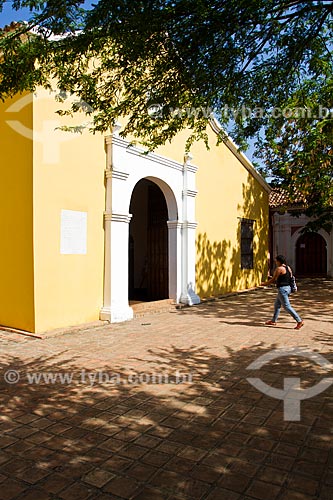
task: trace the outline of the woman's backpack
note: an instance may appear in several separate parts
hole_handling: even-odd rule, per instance
[[[296,280],[294,276],[294,275],[291,274],[290,281],[291,294],[292,293],[298,292],[297,291],[297,287]]]

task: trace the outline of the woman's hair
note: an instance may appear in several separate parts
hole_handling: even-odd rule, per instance
[[[280,262],[282,264],[286,264],[286,258],[282,255],[277,255],[276,258],[276,260]]]

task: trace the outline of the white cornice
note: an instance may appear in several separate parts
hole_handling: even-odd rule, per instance
[[[198,225],[198,223],[196,222],[184,221],[183,223],[183,227],[185,227],[189,229],[196,229]]]
[[[271,188],[265,181],[262,176],[258,173],[253,165],[249,159],[243,153],[239,151],[239,149],[230,137],[228,136],[224,143],[228,148],[234,155],[242,164],[248,171],[260,184],[266,191],[267,193],[271,193]],[[222,128],[217,120],[214,118],[210,120],[210,125],[213,131],[217,134],[221,133]]]
[[[183,196],[193,197],[197,197],[196,196],[198,192],[197,190],[185,189],[187,190],[183,190]]]
[[[111,221],[112,219],[112,215],[110,211],[106,211],[103,213],[104,221]]]
[[[134,155],[144,159],[148,159],[149,160],[177,170],[182,172],[184,168],[183,164],[158,154],[151,152],[147,152],[143,149],[136,146],[131,145],[131,143],[121,137],[113,135],[114,136],[107,136],[105,139],[106,144],[112,144],[125,149],[128,154]],[[194,165],[187,165],[188,170],[195,173],[197,171],[198,167]]]
[[[126,223],[130,223],[132,216],[132,214],[126,214],[112,213],[109,211],[105,211],[103,215],[104,215],[104,220],[106,221],[119,222]]]
[[[129,176],[129,173],[111,169],[106,169],[105,172],[105,178],[108,179],[112,178],[126,181]]]
[[[146,158],[152,162],[161,164],[170,168],[177,169],[175,170],[181,171],[183,170],[183,166],[182,164],[162,156],[155,153],[145,153],[144,150],[140,150],[139,148],[130,146],[127,150],[128,153],[141,157]]]
[[[178,220],[174,220],[170,221],[167,221],[167,225],[169,229],[177,229],[182,228],[182,222]]]
[[[131,220],[132,216],[132,214],[126,214],[112,213],[112,219],[111,217],[112,222],[118,222],[127,223],[129,224]]]
[[[118,179],[121,180],[127,180],[128,176],[129,178],[129,173],[116,170],[112,170],[112,178]]]
[[[198,168],[197,166],[191,164],[187,164],[187,171],[191,172],[195,174],[197,172]]]
[[[167,221],[168,228],[171,229],[187,228],[190,229],[196,229],[198,225],[198,223],[194,221],[182,221],[178,220],[176,221]]]

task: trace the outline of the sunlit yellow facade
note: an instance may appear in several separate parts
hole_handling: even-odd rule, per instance
[[[2,215],[0,219],[1,236],[0,255],[2,282],[0,293],[0,324],[32,332],[38,332],[97,320],[103,298],[104,236],[103,227],[105,155],[103,137],[89,134],[77,135],[55,130],[61,123],[61,119],[54,113],[60,106],[42,89],[37,95],[18,96],[0,105],[2,129],[0,159],[1,168],[0,201]],[[60,236],[61,210],[69,210],[87,213],[87,254],[69,255],[60,253]]]
[[[0,289],[0,324],[14,326],[30,331],[35,330],[34,299],[33,209],[33,141],[17,133],[7,124],[7,120],[17,120],[17,114],[7,113],[8,101],[4,104],[0,104],[0,118],[1,122],[0,151],[1,180],[0,185],[0,230],[1,238],[0,251],[1,279],[2,285]],[[32,96],[27,94],[27,105],[19,113],[19,120],[28,128],[32,130],[33,115]],[[11,101],[12,105],[21,98],[17,97]]]
[[[225,144],[216,145],[216,134],[213,127],[208,129],[209,143],[209,151],[201,141],[192,146],[193,161],[198,167],[196,182],[198,193],[196,199],[196,218],[198,225],[196,233],[196,290],[201,298],[254,287],[259,284],[263,275],[267,276],[268,220],[268,205],[269,187],[257,173],[247,158],[237,151],[236,146],[230,141]],[[253,243],[254,261],[253,270],[241,269],[240,223],[242,219],[254,220],[254,239]],[[187,135],[183,133],[172,144],[161,148],[162,153],[181,162]]]
[[[0,104],[1,134],[0,162],[1,168],[0,198],[1,212],[0,225],[1,237],[0,254],[2,285],[0,291],[0,325],[34,332],[38,332],[96,321],[101,317],[100,312],[105,300],[109,250],[106,244],[105,227],[109,220],[123,220],[109,214],[110,196],[106,191],[107,182],[114,184],[112,177],[116,169],[107,155],[104,135],[86,132],[74,134],[57,129],[69,119],[55,114],[60,105],[44,89],[34,94],[23,94]],[[257,286],[267,271],[268,227],[268,187],[255,171],[246,158],[239,154],[231,142],[217,147],[214,129],[209,129],[210,151],[201,143],[195,143],[191,151],[196,169],[195,217],[197,225],[195,235],[195,269],[196,293],[202,297]],[[240,223],[242,219],[254,220],[254,269],[241,269],[240,244]],[[183,165],[186,134],[179,134],[172,144],[160,148],[156,153],[169,167],[175,164]],[[76,247],[72,240],[76,230],[80,241]],[[126,181],[127,172],[118,175],[118,181]],[[159,164],[155,163],[155,178],[159,178]],[[75,119],[79,124],[87,119],[82,115]],[[127,247],[122,253],[127,260]],[[73,226],[76,220],[80,221],[77,228]]]

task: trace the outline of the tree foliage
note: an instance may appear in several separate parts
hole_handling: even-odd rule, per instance
[[[293,93],[288,102],[288,108],[286,108],[286,117],[273,118],[267,127],[265,137],[259,140],[261,155],[264,159],[269,173],[273,178],[273,185],[287,186],[291,202],[299,200],[300,193],[305,203],[305,214],[315,219],[307,225],[306,230],[317,230],[322,227],[329,231],[331,230],[333,215],[333,158],[333,77],[327,78],[324,85],[319,81],[305,81],[301,87]]]
[[[329,0],[135,0],[97,0],[90,10],[84,10],[79,0],[15,0],[12,8],[31,7],[31,17],[28,22],[2,31],[0,38],[0,97],[4,98],[24,89],[33,90],[37,85],[50,86],[55,77],[62,91],[77,94],[93,111],[93,130],[106,130],[120,115],[128,118],[125,134],[130,133],[151,149],[172,139],[177,132],[185,128],[193,130],[190,142],[199,138],[207,139],[205,132],[208,120],[214,115],[240,146],[244,147],[248,138],[258,137],[257,149],[266,162],[266,173],[273,176],[276,182],[303,193],[307,201],[309,213],[318,214],[332,220],[331,209],[333,204],[332,155],[332,90],[333,2]],[[298,109],[307,110],[302,116]],[[319,111],[328,109],[325,116]]]

